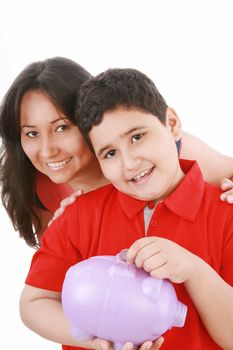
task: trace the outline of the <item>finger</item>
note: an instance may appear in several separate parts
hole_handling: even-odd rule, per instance
[[[72,204],[76,199],[76,197],[72,195],[66,198],[61,201],[60,206],[61,207],[65,208],[66,206]]]
[[[161,347],[164,342],[164,338],[163,337],[159,337],[155,342],[154,340],[152,347],[151,346],[150,350],[157,350]]]
[[[225,201],[231,204],[233,203],[233,191],[232,189],[228,191],[223,193],[220,195],[220,199],[223,201]]]
[[[153,342],[151,341],[147,341],[145,342],[140,346],[139,350],[149,350],[153,344]]]
[[[73,192],[72,196],[76,197],[76,198],[83,194],[83,190],[78,190],[74,192]]]
[[[113,347],[112,343],[104,339],[96,338],[94,339],[93,340],[93,344],[95,349],[100,350],[114,350]]]
[[[157,255],[159,255],[161,251],[160,245],[159,245],[157,240],[155,240],[151,242],[151,243],[139,250],[135,258],[135,262],[134,260],[135,265],[139,268],[144,268],[144,264],[149,260],[150,263],[151,261],[150,257],[151,259],[153,256],[156,260]],[[160,257],[161,259],[161,256]]]
[[[232,204],[233,202],[233,195],[231,194],[232,195],[227,195],[226,200],[229,204]]]
[[[168,267],[168,264],[167,263],[157,268],[151,270],[150,273],[151,277],[154,277],[160,279],[166,279],[164,278],[170,279],[170,274],[171,274]]]
[[[169,279],[171,282],[176,283],[182,283],[185,281],[185,277],[184,274],[178,271],[173,268],[173,269],[170,268],[168,263],[160,267],[151,271],[150,273],[151,277],[153,277],[159,279]]]
[[[222,201],[226,201],[227,197],[227,194],[225,192],[220,195],[220,198]]]
[[[146,246],[150,244],[157,238],[155,237],[144,237],[146,238],[142,238],[134,242],[128,250],[127,253],[127,262],[130,263],[134,263],[135,259],[135,258],[140,250],[144,248]]]
[[[226,178],[222,179],[220,183],[222,191],[223,190],[225,190],[233,188],[233,182],[230,180]]]
[[[53,220],[54,220],[58,217],[64,212],[64,208],[62,207],[60,207],[60,208],[56,210],[52,219]]]
[[[133,343],[132,342],[128,342],[124,344],[121,350],[132,350],[133,348]]]
[[[153,255],[144,261],[143,266],[142,266],[145,271],[150,273],[152,271],[160,268],[166,264],[167,264],[167,260],[163,253],[158,253]]]

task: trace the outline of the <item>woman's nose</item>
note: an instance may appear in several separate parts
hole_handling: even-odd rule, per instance
[[[44,137],[41,143],[40,154],[41,156],[45,158],[49,158],[56,155],[58,151],[58,148],[55,142],[53,141],[52,137]]]

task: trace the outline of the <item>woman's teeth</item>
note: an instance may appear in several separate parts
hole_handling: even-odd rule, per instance
[[[58,168],[63,166],[67,164],[72,158],[73,157],[70,157],[62,161],[56,162],[48,162],[47,165],[51,168]]]

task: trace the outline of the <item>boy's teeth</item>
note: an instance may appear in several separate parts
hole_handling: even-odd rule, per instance
[[[140,173],[133,178],[134,180],[138,180],[145,176],[149,171],[150,170],[145,170],[147,171],[144,171]]]

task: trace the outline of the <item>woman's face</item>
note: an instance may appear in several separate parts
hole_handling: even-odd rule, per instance
[[[50,100],[42,91],[29,91],[23,96],[20,108],[21,141],[22,147],[27,156],[37,170],[45,174],[55,183],[68,183],[77,177],[85,175],[87,169],[94,158],[80,132],[78,127],[73,124]]]

